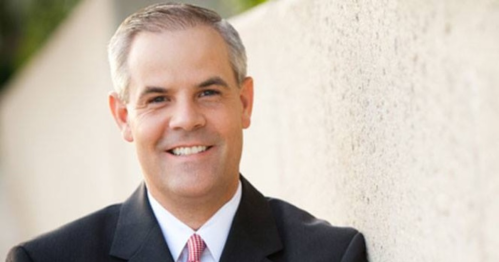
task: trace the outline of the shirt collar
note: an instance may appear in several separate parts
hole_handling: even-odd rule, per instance
[[[179,220],[168,211],[162,207],[152,195],[147,191],[148,199],[154,214],[159,224],[168,247],[175,261],[179,258],[190,236],[194,233],[200,235],[205,242],[207,247],[215,260],[216,261],[220,260],[229,232],[233,220],[241,199],[242,191],[241,183],[239,180],[238,188],[233,197],[223,206],[196,232]]]

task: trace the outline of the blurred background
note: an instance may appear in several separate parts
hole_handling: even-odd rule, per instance
[[[390,0],[271,0],[264,2],[227,0],[211,1],[188,1],[214,8],[230,21],[240,33],[247,50],[249,75],[255,78],[255,101],[251,127],[246,132],[241,172],[266,195],[284,199],[335,225],[357,227],[366,237],[370,262],[499,262],[499,75],[499,0],[424,0],[412,1]],[[121,20],[136,9],[154,1],[112,0],[50,1],[0,0],[1,57],[0,140],[0,260],[10,247],[105,206],[125,200],[142,180],[133,145],[124,142],[108,110],[107,95],[112,88],[105,47]]]

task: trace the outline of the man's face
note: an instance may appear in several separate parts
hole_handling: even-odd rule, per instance
[[[116,94],[110,95],[110,105],[116,120],[120,126],[125,140],[135,143],[137,154],[149,189],[155,198],[168,201],[214,197],[224,201],[228,200],[236,190],[239,176],[239,166],[242,149],[242,129],[249,127],[253,95],[251,78],[247,78],[239,88],[229,62],[228,49],[220,35],[210,27],[198,26],[190,29],[155,33],[143,32],[136,35],[129,52],[128,66],[130,77],[129,102],[124,103],[118,99]]]

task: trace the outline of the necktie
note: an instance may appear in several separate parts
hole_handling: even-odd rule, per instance
[[[204,250],[206,247],[206,245],[200,236],[196,234],[193,234],[189,239],[187,245],[188,243],[188,262],[200,262],[201,255]]]

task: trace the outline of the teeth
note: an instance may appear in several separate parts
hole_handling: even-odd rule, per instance
[[[179,147],[172,150],[173,154],[177,156],[183,156],[188,155],[195,154],[206,151],[208,147],[204,146],[195,146],[193,147]]]

